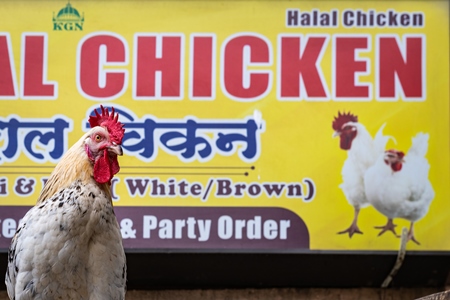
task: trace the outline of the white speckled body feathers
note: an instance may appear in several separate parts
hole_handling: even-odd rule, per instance
[[[10,298],[18,300],[27,299],[124,299],[126,287],[126,261],[121,240],[120,230],[114,213],[110,195],[97,183],[92,178],[91,182],[83,183],[78,179],[52,196],[40,202],[27,213],[20,223],[9,250],[6,278],[7,291]]]

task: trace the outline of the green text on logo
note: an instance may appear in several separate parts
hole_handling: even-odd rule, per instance
[[[69,2],[65,7],[60,10],[56,16],[53,12],[53,30],[58,31],[83,31],[84,13],[81,16],[79,13]]]

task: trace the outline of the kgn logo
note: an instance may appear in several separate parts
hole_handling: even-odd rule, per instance
[[[71,5],[69,1],[65,7],[61,9],[55,17],[55,13],[53,11],[53,31],[79,31],[83,30],[84,14],[80,16],[79,12]]]

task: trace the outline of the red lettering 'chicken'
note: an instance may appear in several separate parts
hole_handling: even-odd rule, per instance
[[[397,236],[393,219],[396,218],[403,218],[410,221],[411,223],[407,238],[418,244],[421,244],[415,239],[414,232],[414,223],[421,219],[427,214],[430,204],[434,197],[434,191],[428,177],[430,167],[425,155],[427,154],[429,134],[419,133],[412,140],[412,145],[405,157],[402,151],[392,150],[385,151],[384,155],[381,155],[375,164],[366,171],[365,178],[365,185],[366,195],[369,201],[378,211],[387,216],[388,220],[387,224],[381,227],[380,235],[387,231],[391,231]]]
[[[51,174],[43,189],[35,206],[30,209],[20,222],[15,235],[12,240],[8,255],[8,264],[5,281],[10,299],[20,300],[25,299],[124,299],[126,287],[126,260],[123,248],[120,230],[113,209],[110,188],[111,178],[119,172],[118,155],[122,155],[121,143],[124,133],[123,124],[118,121],[118,116],[112,108],[112,114],[101,106],[102,115],[95,111],[95,116],[90,117],[89,122],[92,128],[85,134],[64,155]]]
[[[341,172],[343,181],[340,187],[344,193],[349,204],[353,206],[354,210],[354,218],[349,228],[337,233],[342,234],[348,233],[351,238],[355,233],[362,234],[357,224],[358,217],[360,210],[370,204],[365,195],[364,180],[364,175],[367,169],[373,165],[380,154],[382,154],[390,137],[382,134],[385,124],[382,125],[373,139],[363,124],[358,122],[358,117],[350,113],[339,113],[332,123],[332,127],[335,131],[334,136],[340,138],[340,148],[347,151],[348,155]]]

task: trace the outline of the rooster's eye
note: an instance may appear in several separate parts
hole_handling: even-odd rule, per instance
[[[95,137],[95,141],[99,142],[100,140],[101,142],[101,136],[97,134]]]

